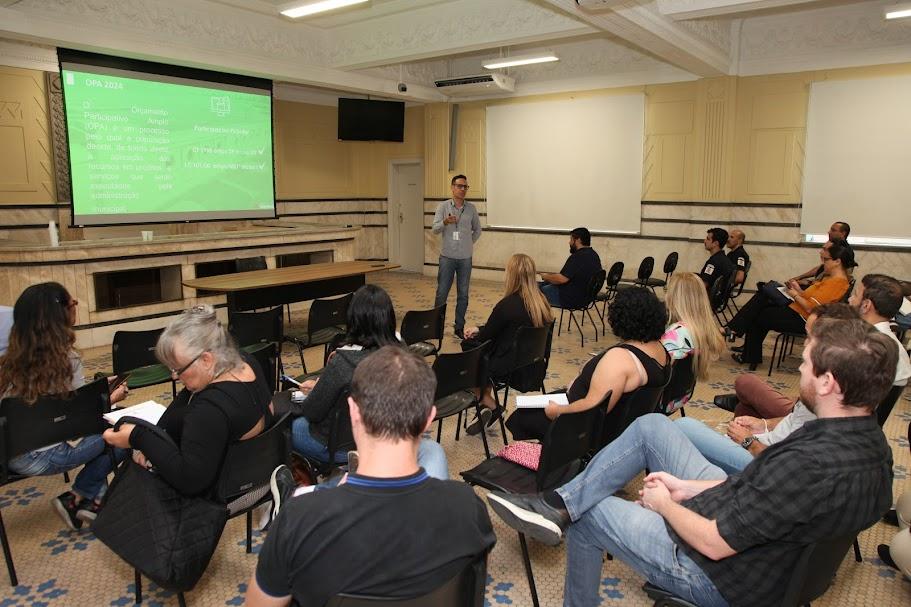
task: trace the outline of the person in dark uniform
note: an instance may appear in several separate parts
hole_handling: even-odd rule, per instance
[[[727,242],[727,246],[729,249],[727,256],[733,265],[735,274],[732,284],[737,285],[742,284],[746,277],[746,269],[750,259],[743,246],[745,239],[745,235],[743,231],[735,228],[731,230]]]
[[[728,276],[734,271],[734,267],[732,263],[724,253],[723,248],[728,241],[729,235],[727,231],[718,227],[707,230],[704,242],[705,249],[710,252],[710,257],[705,263],[699,273],[699,275],[706,284],[707,289],[710,291],[716,280]]]

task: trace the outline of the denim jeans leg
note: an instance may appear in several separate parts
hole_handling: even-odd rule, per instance
[[[654,584],[686,600],[705,607],[723,606],[727,603],[701,569],[680,551],[669,535],[663,517],[634,503],[615,497],[609,497],[590,510],[570,528],[567,534],[567,557],[564,594],[564,607],[593,607],[600,604],[599,585],[602,568],[602,553],[608,552],[628,565]]]
[[[740,472],[754,459],[750,452],[743,448],[728,437],[713,430],[704,423],[693,418],[688,417],[676,419],[674,423],[706,459],[729,474]]]
[[[455,276],[457,260],[447,257],[441,255],[439,259],[437,282],[437,288],[434,307],[439,307],[445,303],[448,297]]]
[[[108,487],[107,479],[117,463],[121,462],[129,454],[127,449],[114,448],[113,453],[105,451],[87,463],[75,478],[72,487],[73,492],[87,499],[100,500],[106,492]]]
[[[702,456],[676,425],[663,414],[650,414],[636,419],[623,434],[598,452],[583,472],[556,491],[565,502],[568,513],[573,521],[580,519],[587,511],[615,493],[646,468],[653,472],[664,471],[684,480],[726,479],[726,473]]]
[[[456,312],[454,326],[456,332],[460,332],[465,327],[465,317],[469,300],[469,296],[470,280],[472,268],[472,258],[456,259],[456,283],[457,291]]]
[[[441,445],[434,441],[429,439],[422,438],[420,442],[417,457],[417,461],[419,466],[423,467],[427,474],[431,477],[443,480],[449,480],[448,463],[445,452]]]
[[[309,429],[309,422],[306,417],[298,417],[293,420],[292,425],[292,444],[293,450],[303,456],[311,458],[323,462],[329,462],[329,456],[328,447],[312,436]],[[347,462],[347,451],[337,451],[335,457],[335,463],[343,463]]]
[[[540,282],[539,285],[540,289],[551,306],[559,308],[560,304],[559,289],[557,285],[549,284],[551,283]]]

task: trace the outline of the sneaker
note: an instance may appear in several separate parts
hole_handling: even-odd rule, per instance
[[[480,413],[476,415],[473,421],[466,427],[466,434],[471,435],[479,435],[484,429],[490,425],[494,412],[486,407],[482,407]]]
[[[454,337],[459,338],[457,339],[463,340],[465,339],[464,335],[464,331],[463,328],[454,328]]]
[[[93,500],[86,499],[80,503],[76,512],[76,518],[84,522],[91,524],[96,520],[98,512],[101,510],[101,504]]]
[[[734,411],[739,402],[736,394],[722,394],[714,397],[714,405],[722,409],[732,412]]]
[[[540,495],[514,495],[496,491],[488,494],[488,501],[493,510],[506,524],[520,532],[551,546],[558,545],[562,538],[563,532],[571,522],[569,515],[565,510],[559,510],[547,504]]]
[[[272,519],[275,520],[281,507],[285,502],[292,497],[297,485],[291,470],[285,465],[279,465],[273,472],[270,479],[270,487],[273,503]]]
[[[65,523],[70,530],[77,530],[81,528],[83,523],[76,515],[79,507],[79,498],[71,492],[68,491],[51,500],[51,504],[55,511]]]
[[[879,544],[877,547],[877,552],[880,559],[886,566],[896,569],[899,569],[898,565],[894,561],[894,560],[891,556],[889,544]]]

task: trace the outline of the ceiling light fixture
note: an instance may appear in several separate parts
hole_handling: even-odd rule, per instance
[[[487,61],[482,64],[485,69],[496,69],[549,62],[558,61],[559,59],[553,52],[544,52],[536,54],[493,59]]]
[[[320,1],[303,3],[299,2],[295,2],[284,6],[279,9],[281,14],[290,18],[298,18],[353,5],[365,2],[368,0],[318,0]]]
[[[911,17],[911,2],[902,3],[884,7],[884,15],[887,20]]]

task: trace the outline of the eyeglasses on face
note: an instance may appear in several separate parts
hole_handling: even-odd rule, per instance
[[[470,186],[466,184],[454,184],[451,186],[455,189],[464,190],[466,191],[470,189]]]
[[[169,369],[173,377],[178,377],[185,372],[202,356],[204,352],[200,352],[189,362],[185,365],[179,369]]]

